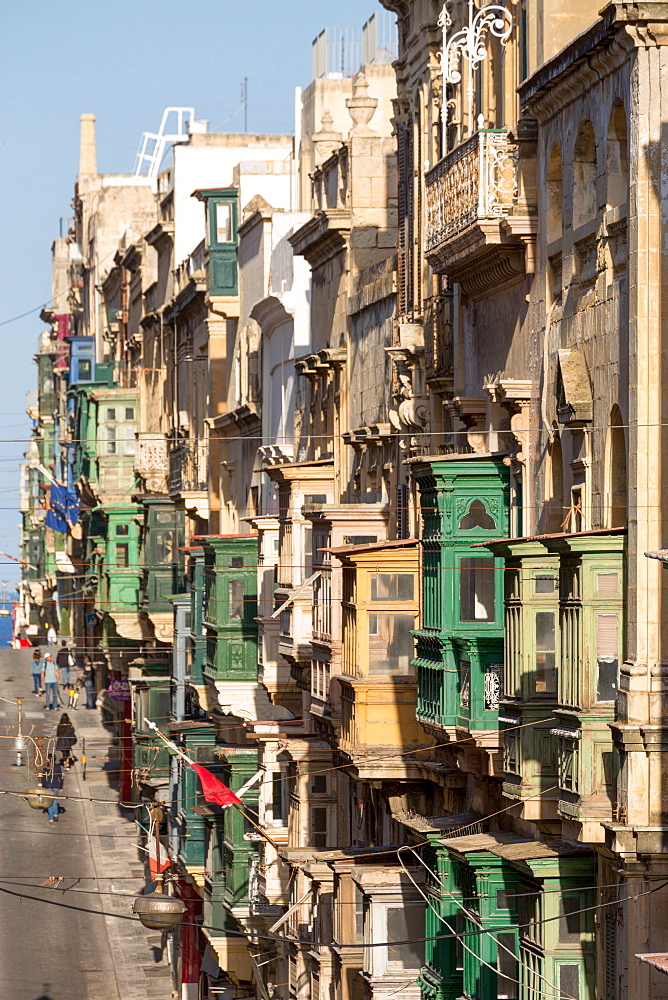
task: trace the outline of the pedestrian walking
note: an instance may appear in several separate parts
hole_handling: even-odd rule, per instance
[[[47,625],[47,644],[50,646],[55,646],[57,643],[57,631],[53,625]]]
[[[95,709],[95,680],[94,669],[90,658],[87,654],[84,658],[84,667],[83,682],[86,695],[86,709]]]
[[[57,727],[56,734],[56,750],[61,752],[61,765],[68,770],[73,762],[72,750],[77,741],[75,730],[73,725],[67,713],[63,713]]]
[[[56,661],[61,677],[61,681],[64,689],[69,688],[70,670],[74,664],[74,660],[70,651],[68,648],[66,640],[62,640],[61,645],[56,657]]]
[[[71,680],[70,683],[68,693],[69,696],[68,701],[68,708],[77,710],[80,693],[79,684],[79,678],[77,681]]]
[[[53,756],[49,755],[46,761],[46,768],[42,776],[42,784],[44,788],[54,793],[54,798],[51,804],[46,810],[49,816],[49,822],[57,822],[60,809],[57,797],[60,792],[63,788],[64,782],[62,766],[56,762]]]
[[[41,676],[42,686],[46,693],[46,710],[56,710],[59,704],[58,695],[58,685],[60,681],[60,675],[57,667],[53,660],[51,653],[47,652],[44,657],[43,668]]]
[[[41,675],[43,671],[43,660],[39,649],[35,649],[31,658],[29,670],[33,683],[33,691],[34,695],[39,696],[41,689]]]

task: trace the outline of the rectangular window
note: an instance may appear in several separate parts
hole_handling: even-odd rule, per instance
[[[326,807],[315,807],[311,809],[311,841],[314,848],[321,850],[327,848],[327,817],[328,811]]]
[[[215,207],[216,217],[216,243],[229,243],[233,242],[232,231],[232,205],[223,203],[217,203]]]
[[[115,427],[106,427],[106,454],[116,454],[117,450],[116,435],[116,431]]]
[[[515,894],[514,890],[501,889],[496,891],[496,907],[500,910],[512,910],[515,904]]]
[[[606,596],[615,596],[618,592],[618,574],[614,572],[612,573],[603,573],[597,574],[597,593]]]
[[[126,524],[117,524],[115,530],[116,536],[128,536],[129,532],[129,526]]]
[[[233,579],[228,581],[228,616],[229,620],[243,620],[244,616],[244,588],[242,579]]]
[[[424,944],[422,940],[424,933],[424,911],[419,905],[408,905],[404,907],[387,907],[387,928],[386,941],[409,942],[400,944],[389,944],[387,951],[388,968],[417,969],[421,968],[424,960]]]
[[[127,568],[129,564],[129,547],[127,543],[116,543],[116,564],[117,568]]]
[[[412,601],[414,597],[414,574],[392,573],[382,573],[371,576],[371,601]]]
[[[499,932],[497,936],[498,949],[497,954],[497,997],[501,1000],[517,1000],[518,992],[518,964],[516,954],[515,934]]]
[[[352,535],[343,537],[343,543],[346,545],[362,545],[373,544],[378,540],[376,535]]]
[[[239,568],[244,566],[244,560],[242,556],[231,556],[229,564],[231,568]]]
[[[536,612],[535,619],[535,638],[536,646],[535,669],[535,694],[548,694],[556,692],[555,653],[555,612]]]
[[[364,897],[362,892],[359,887],[355,883],[354,890],[355,931],[355,943],[362,943],[364,939]]]
[[[576,964],[564,964],[558,965],[559,975],[559,982],[560,1000],[581,1000],[580,981],[580,967]]]
[[[116,412],[115,408],[107,408],[106,417],[107,421],[116,421]]]
[[[280,634],[284,636],[290,636],[291,632],[291,612],[289,608],[280,613],[279,617],[280,629]]]
[[[570,893],[560,898],[559,913],[559,940],[560,944],[580,944],[580,939],[581,926],[580,919],[580,910],[582,906],[581,899],[577,894]]]
[[[311,791],[314,794],[327,794],[327,778],[326,774],[316,774],[312,776]]]
[[[275,771],[272,775],[272,814],[274,822],[282,822],[284,817],[283,800],[283,776]]]
[[[303,498],[303,505],[308,506],[314,505],[323,504],[327,503],[327,494],[305,494]]]
[[[125,407],[125,421],[134,421],[135,412],[133,407]]]
[[[462,558],[460,564],[460,618],[461,622],[476,621],[493,621],[495,617],[495,581],[494,560],[484,558]]]
[[[554,575],[549,575],[536,575],[535,580],[534,593],[537,594],[554,593],[556,588],[556,579]]]
[[[411,672],[411,664],[414,654],[414,644],[411,632],[415,627],[414,615],[390,614],[378,614],[368,615],[369,643],[369,671],[371,675],[404,674]]]
[[[618,624],[618,616],[614,614],[598,614],[596,623],[597,661],[597,690],[596,701],[601,702],[613,702],[617,699],[619,659]]]
[[[136,451],[136,443],[135,428],[133,424],[132,426],[126,426],[123,428],[124,436],[124,455],[134,455]]]
[[[464,950],[462,942],[464,940],[465,924],[465,918],[462,910],[458,908],[455,919],[455,931],[457,936],[455,944],[455,966],[457,970],[463,970],[464,960]]]
[[[84,359],[80,359],[78,363],[78,376],[79,380],[90,380],[92,373],[92,364],[91,360]]]

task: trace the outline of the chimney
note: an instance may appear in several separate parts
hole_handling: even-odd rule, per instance
[[[95,124],[96,118],[94,114],[82,114],[80,117],[80,147],[79,176],[89,176],[97,174]]]

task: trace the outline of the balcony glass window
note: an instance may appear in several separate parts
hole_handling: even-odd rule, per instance
[[[460,560],[460,618],[461,622],[493,621],[495,617],[495,581],[494,560],[485,558],[473,558],[467,557]]]
[[[424,933],[424,910],[419,906],[414,904],[405,906],[387,907],[386,940],[406,943],[388,945],[387,954],[387,962],[388,970],[395,969],[419,969],[424,963],[424,944],[422,940]]]
[[[311,787],[311,793],[316,794],[327,794],[327,774],[315,774],[312,776]]]
[[[559,909],[559,944],[580,944],[581,929],[580,912],[582,905],[581,898],[576,894],[570,893],[560,898]]]
[[[115,534],[118,536],[128,536],[129,532],[129,526],[126,524],[117,524],[115,528]]]
[[[536,575],[534,582],[534,594],[541,594],[554,593],[556,589],[556,576],[548,573],[543,575]]]
[[[371,601],[412,601],[414,597],[414,578],[412,574],[396,573],[383,573],[370,576]]]
[[[124,455],[134,455],[136,451],[135,425],[128,425],[123,428],[124,436]]]
[[[106,427],[106,446],[105,448],[106,454],[117,454],[116,427]]]
[[[472,501],[467,512],[460,520],[459,525],[459,530],[471,530],[477,528],[481,528],[487,530],[493,530],[497,527],[494,519],[490,516],[485,506],[480,500],[477,499]]]
[[[116,564],[117,568],[127,568],[129,564],[129,548],[128,543],[116,543]]]
[[[555,612],[538,611],[535,617],[535,641],[536,645],[535,662],[535,685],[534,689],[536,694],[550,694],[556,692],[555,649]]]
[[[233,242],[232,229],[232,205],[224,203],[217,203],[215,207],[216,219],[216,243],[229,243]]]
[[[501,932],[497,936],[498,947],[497,958],[497,997],[501,1000],[517,1000],[518,978],[518,964],[515,952],[516,944],[514,934]]]
[[[272,773],[272,815],[274,822],[282,822],[284,818],[284,784],[283,775],[279,772]]]
[[[244,588],[242,579],[231,579],[228,584],[228,614],[229,620],[243,620],[244,616]]]
[[[596,578],[597,584],[597,594],[607,596],[616,596],[618,592],[618,573],[612,572],[610,573],[599,573]]]
[[[171,564],[174,562],[175,554],[175,532],[172,530],[163,530],[155,530],[153,534],[155,557],[156,565]]]
[[[133,407],[125,407],[125,421],[134,421],[135,416],[135,412]]]
[[[91,360],[85,359],[79,359],[78,364],[78,380],[90,380],[92,373],[92,364]]]
[[[371,675],[403,674],[411,672],[411,661],[414,655],[414,644],[411,630],[415,628],[415,620],[413,615],[372,613],[368,615],[369,637],[369,671]]]
[[[560,996],[572,1000],[581,1000],[580,981],[580,969],[579,965],[572,963],[558,965],[559,973],[559,984]]]
[[[354,889],[355,932],[355,943],[362,943],[364,939],[364,896],[359,887],[355,884]]]
[[[106,417],[107,421],[116,421],[116,412],[115,408],[107,408]]]
[[[327,815],[328,811],[326,807],[315,807],[311,809],[311,842],[313,847],[317,849],[325,849],[327,846],[327,826],[328,828]]]
[[[596,701],[601,702],[613,702],[617,699],[619,660],[618,615],[614,614],[598,614],[596,622],[597,661],[597,686]]]

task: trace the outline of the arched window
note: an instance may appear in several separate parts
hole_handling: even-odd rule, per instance
[[[459,530],[471,530],[477,528],[481,528],[487,530],[493,530],[497,527],[494,520],[489,514],[485,506],[480,500],[477,499],[472,501],[466,514],[460,519],[459,526]]]
[[[562,164],[560,150],[556,141],[552,147],[546,177],[547,196],[546,209],[546,235],[548,245],[560,239],[562,235],[563,187]]]
[[[627,520],[627,475],[625,430],[622,416],[618,407],[614,406],[611,413],[610,422],[608,433],[606,470],[607,526],[612,527],[626,526]]]
[[[629,174],[628,149],[628,130],[625,110],[621,101],[616,101],[613,105],[609,123],[607,141],[607,209],[617,208],[627,202],[628,196]]]
[[[581,124],[575,144],[574,151],[573,200],[573,228],[577,229],[595,218],[597,205],[596,190],[596,181],[597,171],[595,134],[590,121],[586,120]]]

